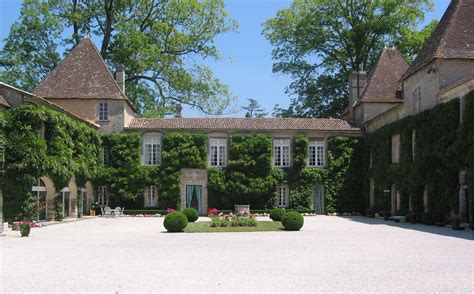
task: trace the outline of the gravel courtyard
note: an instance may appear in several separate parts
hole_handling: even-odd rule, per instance
[[[71,223],[32,229],[29,239],[11,236],[0,239],[1,260],[0,292],[143,292],[337,292],[445,292],[472,293],[474,289],[474,247],[472,231],[457,232],[447,228],[430,227],[422,225],[398,224],[360,217],[344,218],[340,217],[319,216],[305,218],[305,225],[302,232],[267,232],[245,233],[177,234],[163,233],[162,218],[125,218],[111,219],[97,218]]]

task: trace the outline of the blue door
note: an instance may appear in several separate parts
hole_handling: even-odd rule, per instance
[[[186,207],[189,208],[193,208],[197,210],[200,214],[203,214],[202,209],[202,186],[200,185],[187,185],[186,188]]]
[[[324,187],[320,185],[318,185],[314,188],[313,195],[313,206],[315,210],[316,214],[324,214]]]

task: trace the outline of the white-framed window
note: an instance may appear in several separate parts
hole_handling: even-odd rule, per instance
[[[109,196],[107,186],[98,186],[97,201],[98,202],[100,206],[108,206],[109,204]]]
[[[155,186],[149,186],[145,188],[145,201],[144,206],[147,207],[157,207],[158,205],[158,194],[157,187]]]
[[[277,188],[278,206],[279,207],[288,207],[289,205],[289,194],[288,187],[286,186],[278,186]]]
[[[291,156],[290,151],[290,139],[274,139],[273,142],[273,162],[274,166],[279,167],[289,167],[290,165],[290,160]]]
[[[308,153],[309,151],[308,158],[308,163],[309,167],[324,167],[325,165],[325,142],[322,140],[311,140],[310,139]]]
[[[143,164],[146,166],[161,166],[161,134],[153,133],[149,133],[144,135],[142,139],[143,141]]]
[[[399,163],[400,159],[400,136],[399,134],[397,135],[392,136],[392,157],[392,163]]]
[[[209,165],[215,167],[223,167],[227,165],[227,139],[225,138],[210,138],[209,143]]]
[[[108,110],[109,112],[108,103],[106,102],[99,102],[98,111],[98,120],[101,121],[107,121],[108,119]]]

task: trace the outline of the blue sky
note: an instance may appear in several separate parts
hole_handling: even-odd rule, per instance
[[[234,95],[238,97],[237,106],[245,105],[248,98],[254,98],[271,114],[274,105],[287,106],[290,99],[285,92],[285,87],[290,83],[290,79],[284,75],[272,73],[271,47],[267,40],[261,35],[261,24],[275,15],[278,10],[288,7],[292,1],[288,0],[226,0],[227,10],[232,18],[236,19],[239,23],[239,33],[232,33],[220,36],[216,39],[216,45],[220,49],[223,58],[217,62],[209,62],[209,66],[214,70],[215,76],[230,87]],[[0,0],[0,39],[3,40],[8,34],[10,25],[18,18],[21,5],[21,0]],[[427,15],[424,24],[433,19],[439,19],[449,4],[449,0],[435,0],[435,10]],[[198,112],[185,107],[183,115],[188,117],[195,116],[204,116]],[[229,116],[244,116],[244,112],[242,111]],[[0,41],[0,47],[4,43]]]

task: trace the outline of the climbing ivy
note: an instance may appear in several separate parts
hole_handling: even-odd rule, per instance
[[[407,212],[409,208],[409,199],[411,198],[413,211],[420,217],[424,211],[423,202],[423,192],[426,186],[429,194],[428,209],[436,221],[444,221],[452,213],[459,214],[459,199],[458,192],[459,174],[460,170],[468,170],[471,178],[474,170],[474,110],[474,91],[465,97],[466,102],[465,119],[461,125],[459,119],[459,98],[414,115],[408,117],[383,127],[372,134],[366,136],[364,161],[366,166],[364,190],[362,194],[365,206],[369,207],[369,179],[374,179],[375,184],[373,208],[377,210],[389,210],[391,206],[390,193],[385,192],[394,184],[401,195],[401,205],[400,214]],[[391,144],[392,136],[399,134],[401,140],[400,163],[391,163]],[[412,137],[415,130],[414,157],[412,147]],[[370,167],[370,154],[373,159]]]
[[[0,180],[0,185],[3,191],[5,219],[12,220],[19,216],[21,205],[31,191],[31,187],[39,177],[46,175],[52,179],[55,186],[61,188],[67,186],[71,178],[75,177],[80,185],[93,176],[99,153],[100,139],[97,132],[92,128],[74,120],[66,115],[42,106],[28,104],[24,104],[16,108],[0,114],[0,120],[2,134],[0,134],[0,150],[5,152],[4,173]]]

